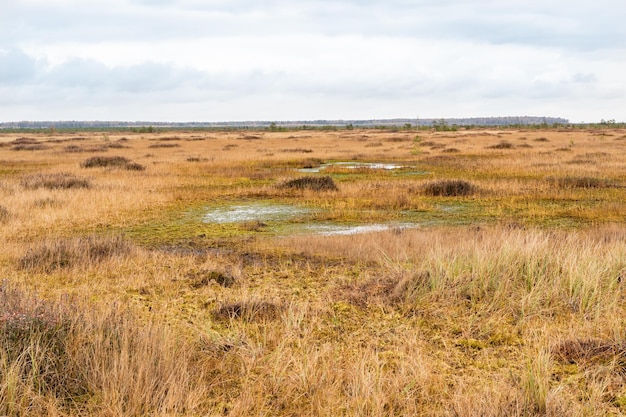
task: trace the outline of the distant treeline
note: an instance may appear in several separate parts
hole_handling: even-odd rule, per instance
[[[613,120],[590,124],[580,125],[572,125],[567,119],[555,117],[512,116],[506,117],[446,118],[413,118],[354,120],[265,121],[198,122],[161,122],[139,121],[132,122],[120,121],[32,121],[4,122],[0,123],[0,130],[8,131],[15,130],[31,130],[53,132],[57,130],[95,130],[99,129],[133,131],[141,133],[148,133],[156,130],[179,129],[266,129],[276,131],[298,129],[340,129],[367,128],[456,130],[461,128],[468,129],[480,127],[525,127],[604,126],[625,127],[624,123],[617,123]]]

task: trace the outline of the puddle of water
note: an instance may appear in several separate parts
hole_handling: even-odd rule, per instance
[[[418,227],[418,224],[414,223],[402,223],[400,224],[381,224],[359,225],[348,226],[342,225],[325,224],[309,225],[304,227],[304,230],[323,236],[346,235],[354,235],[373,232],[377,232],[393,230],[400,230]]]
[[[309,209],[285,205],[260,204],[245,204],[216,208],[211,210],[204,215],[202,221],[206,223],[234,223],[252,221],[262,221],[283,220],[310,213]]]
[[[464,207],[459,205],[440,205],[439,208],[442,211],[446,213],[454,213],[459,212],[464,210]]]
[[[298,169],[299,172],[308,173],[318,173],[324,170],[329,167],[336,166],[349,169],[356,169],[363,168],[372,169],[395,170],[405,168],[405,166],[395,164],[383,163],[376,163],[354,162],[334,162],[330,163],[326,163],[314,168],[306,168]]]

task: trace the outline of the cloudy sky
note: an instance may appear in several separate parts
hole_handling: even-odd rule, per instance
[[[626,9],[622,0],[466,0],[107,0],[0,0],[0,121],[39,120],[212,121],[267,120],[360,119],[407,117],[551,116],[568,118],[571,122],[626,119]]]

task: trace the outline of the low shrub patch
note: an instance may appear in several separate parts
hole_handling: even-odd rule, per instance
[[[467,196],[472,194],[476,191],[476,187],[467,181],[461,180],[442,180],[440,181],[432,182],[425,185],[423,189],[424,194],[431,196],[442,196],[446,197],[463,196]]]
[[[513,144],[509,142],[504,141],[497,144],[489,146],[486,147],[489,149],[513,149],[514,147],[514,145]]]
[[[70,173],[50,173],[46,174],[40,173],[27,176],[22,178],[21,183],[23,187],[30,189],[44,188],[47,189],[62,189],[85,188],[89,188],[91,184],[88,179],[76,176]]]
[[[10,217],[10,213],[7,208],[3,207],[5,206],[0,206],[0,223],[3,223],[8,221]]]
[[[334,191],[338,190],[338,188],[331,177],[329,176],[316,177],[312,176],[306,176],[287,181],[281,185],[281,188],[294,189],[298,189],[302,190],[307,189],[317,191]]]
[[[135,163],[124,157],[118,156],[95,156],[90,158],[89,158],[81,163],[81,167],[86,168],[105,167],[118,168],[130,170],[144,170],[145,166]]]
[[[149,148],[171,148],[180,147],[180,145],[176,143],[155,143],[157,144],[153,144],[149,145]]]

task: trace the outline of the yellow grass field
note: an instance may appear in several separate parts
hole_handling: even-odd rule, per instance
[[[389,130],[200,131],[0,133],[0,415],[99,416],[597,416],[626,415],[626,129],[560,129],[427,131]]]

